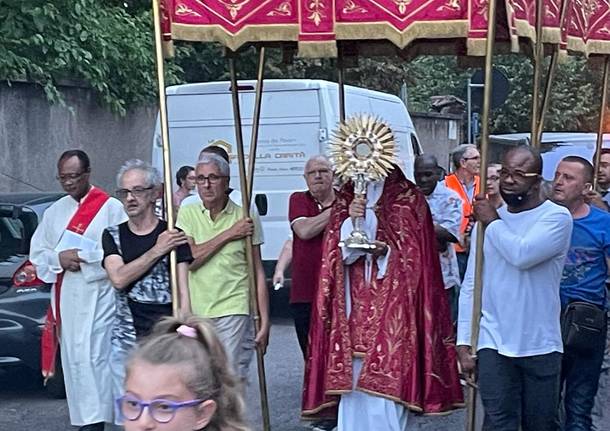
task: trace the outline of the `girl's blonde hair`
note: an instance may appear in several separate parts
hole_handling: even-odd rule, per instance
[[[178,318],[166,317],[156,324],[151,335],[140,342],[130,357],[127,364],[127,377],[134,363],[141,360],[154,365],[175,365],[184,369],[184,382],[187,387],[199,399],[216,401],[217,409],[205,429],[211,431],[249,431],[244,420],[244,403],[241,393],[241,385],[229,369],[229,361],[222,345],[215,332],[213,325],[209,320],[191,315],[185,315]],[[195,330],[196,338],[191,338],[176,331],[183,324]]]

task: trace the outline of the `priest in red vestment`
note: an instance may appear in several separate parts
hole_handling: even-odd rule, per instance
[[[383,182],[368,183],[366,200],[354,197],[353,184],[346,184],[338,194],[325,235],[319,288],[313,306],[303,394],[303,418],[317,418],[327,416],[339,406],[339,430],[365,430],[404,431],[407,427],[409,411],[432,414],[446,412],[463,406],[463,396],[458,376],[454,335],[439,263],[432,218],[424,195],[396,167]],[[353,228],[350,215],[365,213],[364,231],[379,245],[376,252],[372,253],[340,247],[339,242],[347,237]]]

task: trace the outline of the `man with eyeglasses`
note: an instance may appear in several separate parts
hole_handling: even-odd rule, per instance
[[[214,154],[222,158],[230,165],[231,161],[230,157],[227,151],[222,147],[218,145],[212,144],[203,148],[200,152],[198,158],[200,158],[206,154]],[[202,202],[201,197],[199,193],[196,192],[186,197],[182,202],[181,205],[187,205]],[[233,202],[240,204],[242,200],[240,191],[230,187],[226,190],[229,196]],[[250,211],[258,213],[257,207],[253,204]]]
[[[496,209],[500,207],[505,204],[500,193],[500,177],[499,173],[502,167],[502,165],[498,163],[489,163],[487,170],[487,197]]]
[[[462,286],[459,302],[457,349],[463,372],[470,373],[478,366],[478,384],[485,411],[483,430],[507,431],[556,431],[555,421],[559,397],[559,385],[563,347],[559,318],[561,307],[559,289],[563,268],[571,237],[572,219],[568,209],[540,197],[542,159],[536,151],[525,145],[507,151],[500,172],[500,192],[506,205],[498,209],[483,195],[475,197],[474,212],[477,221],[485,226],[482,284],[482,312],[480,322],[480,335],[477,346],[471,346],[471,328],[476,250],[471,248],[466,276]],[[476,228],[471,243],[476,244]]]
[[[446,176],[444,180],[445,186],[454,191],[460,196],[463,205],[462,210],[462,219],[460,227],[460,231],[461,237],[459,242],[455,244],[461,280],[463,279],[466,269],[470,239],[470,233],[473,225],[472,210],[473,212],[472,204],[474,197],[480,193],[480,155],[478,150],[475,145],[469,144],[464,144],[455,148],[451,154],[454,167],[454,172]]]
[[[160,193],[162,180],[158,171],[147,163],[140,160],[130,160],[121,167],[117,176],[118,189],[115,194],[121,201],[128,216],[128,220],[118,225],[111,226],[104,230],[102,237],[104,253],[103,265],[115,289],[117,302],[115,322],[111,341],[112,345],[112,365],[115,394],[121,394],[125,377],[124,368],[126,357],[136,340],[148,335],[156,322],[164,316],[172,316],[172,294],[170,285],[169,262],[169,252],[175,249],[177,254],[177,272],[178,288],[186,292],[188,288],[188,266],[192,259],[186,236],[182,231],[167,229],[167,222],[158,218],[155,214],[155,203]]]
[[[292,243],[292,279],[290,295],[290,306],[292,311],[297,338],[304,357],[306,353],[312,302],[317,288],[319,270],[322,258],[322,239],[325,228],[328,223],[331,208],[335,198],[335,192],[333,188],[333,170],[327,158],[321,155],[315,155],[306,162],[303,176],[307,186],[307,190],[293,193],[290,197],[289,204],[289,220],[294,236]]]
[[[47,328],[51,328],[51,332],[43,331],[43,372],[50,376],[54,373],[55,340],[45,341],[51,339],[56,329],[61,335],[61,358],[71,424],[83,431],[103,431],[104,424],[113,422],[113,400],[110,363],[110,337],[114,317],[115,301],[113,289],[101,264],[103,253],[100,239],[105,228],[123,222],[126,216],[121,203],[90,183],[90,159],[82,150],[68,150],[61,155],[58,162],[58,180],[67,195],[56,202],[47,209],[31,240],[30,259],[36,268],[38,277],[48,283],[53,283],[52,296],[53,309],[47,316]],[[53,328],[54,321],[58,328]]]
[[[322,241],[325,229],[328,223],[332,205],[335,199],[335,191],[333,187],[334,174],[329,160],[324,155],[315,155],[306,162],[303,175],[308,190],[295,192],[290,196],[288,214],[293,236],[288,254],[290,258],[284,259],[285,254],[284,249],[278,260],[274,281],[279,274],[283,279],[283,274],[288,263],[292,260],[291,274],[290,305],[297,337],[304,359],[306,356],[312,305],[317,290],[319,273],[322,259]],[[311,429],[323,431],[332,430],[337,423],[335,418],[313,422]]]
[[[217,154],[207,152],[202,154],[195,169],[197,189],[201,202],[189,203],[183,202],[178,213],[177,226],[185,232],[189,242],[194,260],[190,265],[188,293],[181,291],[180,301],[186,309],[190,309],[194,314],[211,319],[232,363],[234,372],[245,382],[256,343],[265,350],[267,345],[270,326],[268,296],[260,249],[263,242],[262,227],[257,213],[252,211],[251,218],[243,218],[242,208],[229,197],[230,166],[227,160]],[[254,260],[256,275],[255,281],[260,311],[261,330],[255,335],[249,303],[249,275],[246,257],[246,236],[252,236]]]

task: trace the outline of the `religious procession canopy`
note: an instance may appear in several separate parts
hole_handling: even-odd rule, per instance
[[[250,43],[297,42],[300,56],[309,57],[332,57],[337,55],[337,41],[389,41],[399,49],[405,49],[415,42],[432,45],[446,45],[451,41],[460,43],[466,55],[483,56],[487,32],[487,14],[488,0],[162,0],[162,22],[165,40],[218,42],[233,50]],[[610,0],[567,0],[563,26],[561,22],[562,0],[543,0],[544,15],[542,41],[548,44],[558,44],[562,49],[587,55],[610,54]],[[510,44],[511,51],[519,51],[519,41],[536,41],[536,0],[498,0],[497,39]]]

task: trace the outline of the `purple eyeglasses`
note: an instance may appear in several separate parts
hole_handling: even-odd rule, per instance
[[[156,399],[146,402],[139,399],[131,395],[125,395],[116,399],[116,405],[123,419],[130,421],[134,421],[140,418],[145,408],[149,408],[149,413],[156,422],[163,423],[168,423],[175,417],[176,411],[182,408],[196,406],[206,400],[198,399],[178,402],[162,399]]]

